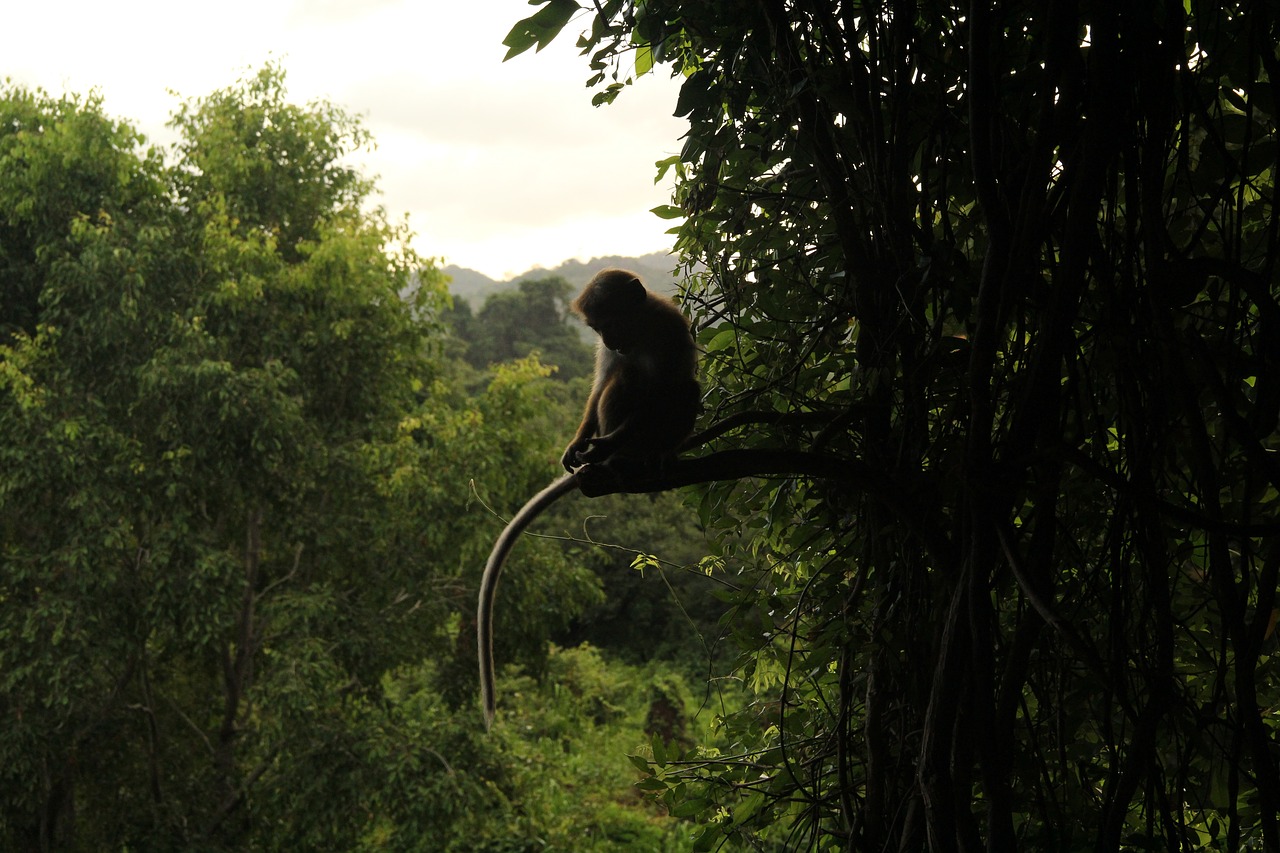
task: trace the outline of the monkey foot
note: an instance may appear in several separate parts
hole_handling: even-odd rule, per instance
[[[584,496],[593,497],[614,493],[622,490],[623,478],[617,470],[609,464],[598,463],[585,465],[577,469],[575,473],[580,491]]]

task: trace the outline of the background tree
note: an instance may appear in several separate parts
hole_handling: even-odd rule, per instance
[[[188,199],[196,204],[220,201],[238,232],[270,236],[287,261],[297,261],[301,243],[319,238],[321,226],[339,216],[355,214],[372,189],[372,182],[342,160],[344,156],[367,145],[371,138],[359,121],[331,103],[319,102],[300,107],[286,101],[285,74],[279,65],[267,64],[250,78],[203,98],[184,101],[168,123],[181,134],[179,171]]]
[[[503,680],[513,724],[485,737],[475,701],[474,588],[498,522],[485,509],[515,506],[556,473],[566,424],[580,412],[581,399],[533,357],[495,365],[483,375],[443,357],[443,278],[434,265],[403,250],[409,235],[365,202],[370,183],[341,164],[367,137],[358,122],[328,104],[289,104],[282,69],[269,66],[224,90],[184,103],[174,119],[180,138],[170,165],[129,126],[103,115],[100,102],[0,86],[0,658],[0,848],[7,850],[462,850],[688,848],[654,806],[636,801],[626,752],[645,737],[652,706],[662,700],[667,734],[688,731],[688,695],[678,674],[657,663],[625,668],[593,650],[550,646],[600,594],[599,578],[554,542],[522,542],[521,571],[508,573],[501,592]]]
[[[516,289],[491,293],[474,316],[465,300],[455,299],[455,307],[450,316],[454,331],[468,345],[463,357],[477,369],[483,369],[492,363],[523,358],[536,351],[544,363],[558,367],[555,376],[565,380],[589,376],[593,367],[593,350],[581,335],[582,324],[571,316],[568,306],[576,294],[568,281],[558,275],[520,280]]]
[[[708,581],[705,555],[710,546],[697,517],[689,512],[681,494],[669,493],[640,497],[611,495],[588,501],[567,501],[544,527],[550,531],[561,530],[578,541],[566,548],[571,559],[590,567],[600,580],[604,601],[585,610],[556,641],[569,645],[587,642],[612,656],[635,663],[659,660],[681,664],[695,681],[706,681],[710,660],[726,657],[719,640],[719,621],[727,607],[715,597],[720,584]]]
[[[281,739],[259,747],[264,697],[302,689],[333,690],[354,644],[340,644],[304,667],[285,626],[326,615],[342,641],[342,624],[390,594],[383,587],[346,589],[336,566],[354,568],[316,522],[366,509],[372,484],[363,459],[369,445],[395,436],[398,414],[426,374],[425,324],[414,311],[428,309],[440,286],[423,289],[417,307],[401,301],[397,291],[417,261],[385,249],[399,235],[379,218],[332,205],[300,225],[308,237],[279,252],[273,228],[241,229],[221,191],[174,200],[173,173],[132,131],[101,116],[97,102],[57,101],[17,89],[3,100],[25,118],[8,124],[5,191],[14,194],[6,224],[25,317],[0,354],[5,467],[0,503],[5,528],[0,616],[6,712],[4,824],[9,846],[27,850],[120,844],[134,837],[178,845],[236,838],[242,830],[248,789],[291,744]],[[315,123],[292,122],[280,103],[279,72],[273,71],[249,86],[293,152],[305,152]],[[270,194],[272,175],[264,172],[255,188]]]
[[[759,699],[719,722],[732,744],[716,756],[653,754],[651,782],[678,813],[701,817],[704,850],[725,838],[789,849],[1280,849],[1276,680],[1266,675],[1276,649],[1278,410],[1276,152],[1277,9],[1261,2],[917,4],[798,0],[750,3],[550,0],[507,37],[512,54],[551,39],[580,9],[600,103],[617,96],[634,71],[669,62],[685,79],[675,111],[690,121],[683,151],[662,166],[675,172],[679,248],[707,271],[690,273],[686,298],[706,350],[711,418],[749,417],[752,425],[722,434],[715,447],[797,451],[787,458],[825,475],[707,488],[702,511],[723,530],[739,590],[733,623],[744,645],[739,673]]]

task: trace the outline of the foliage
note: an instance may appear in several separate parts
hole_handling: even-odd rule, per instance
[[[0,275],[5,285],[0,293],[0,343],[10,343],[19,332],[34,336],[41,311],[43,284],[60,256],[38,251],[72,239],[72,229],[86,229],[92,216],[101,222],[145,220],[156,215],[156,202],[163,180],[158,152],[139,152],[141,138],[132,128],[102,116],[99,97],[50,99],[36,93],[14,88],[0,103],[0,212]],[[137,236],[155,241],[154,231]]]
[[[360,205],[370,194],[372,183],[343,161],[345,156],[370,145],[370,136],[357,119],[324,101],[300,107],[287,102],[283,69],[268,63],[252,77],[202,99],[183,102],[168,124],[181,133],[179,175],[187,198],[196,206],[215,200],[224,205],[238,233],[255,233],[271,237],[284,258],[295,261],[302,243],[317,239],[319,225],[337,216],[358,215]]]
[[[819,458],[830,475],[707,487],[701,511],[722,532],[736,592],[731,623],[744,648],[739,675],[759,698],[720,722],[725,753],[654,754],[650,782],[677,814],[701,821],[700,850],[726,842],[796,849],[1280,849],[1276,647],[1280,377],[1277,288],[1277,8],[1258,2],[920,4],[776,0],[747,4],[697,0],[611,0],[583,5],[597,102],[614,99],[634,73],[668,62],[684,79],[676,111],[690,122],[682,152],[660,166],[677,177],[670,217],[691,270],[686,298],[705,348],[711,417],[755,412],[753,424],[719,438],[721,447],[790,449]],[[552,2],[511,32],[511,53],[545,43],[570,19],[569,3]]]
[[[288,104],[281,70],[269,67],[223,91],[183,104],[173,122],[181,137],[170,165],[131,128],[104,115],[97,99],[57,98],[15,87],[0,88],[0,697],[0,848],[23,850],[439,849],[434,840],[491,836],[520,811],[529,840],[551,831],[556,814],[520,810],[539,780],[508,771],[510,745],[482,737],[474,700],[474,582],[495,527],[478,523],[473,480],[493,504],[513,503],[543,484],[555,467],[563,391],[534,358],[499,367],[472,396],[441,357],[443,276],[406,249],[408,233],[365,204],[371,184],[341,163],[368,138],[357,122],[329,104]],[[504,584],[504,660],[547,671],[547,637],[599,596],[594,578],[551,547],[531,543],[521,554],[531,565]],[[661,835],[653,808],[621,801],[615,820]]]
[[[538,682],[517,676],[501,680],[500,691],[509,705],[504,724],[494,731],[509,754],[510,773],[525,797],[520,804],[529,816],[514,815],[505,832],[509,836],[539,828],[548,850],[594,851],[631,850],[678,851],[690,849],[688,829],[662,819],[662,810],[640,799],[634,785],[638,773],[626,756],[644,742],[688,741],[692,735],[691,701],[683,679],[659,662],[640,666],[609,663],[589,644],[573,649],[552,648],[547,678]]]
[[[586,609],[560,641],[573,644],[587,642],[613,656],[634,662],[660,660],[683,665],[692,679],[705,680],[710,662],[724,658],[719,621],[726,608],[714,595],[720,585],[699,567],[710,544],[681,494],[666,493],[646,496],[611,495],[593,499],[588,503],[571,502],[543,527],[562,531],[576,541],[568,550],[571,559],[585,563],[601,580],[604,602]]]

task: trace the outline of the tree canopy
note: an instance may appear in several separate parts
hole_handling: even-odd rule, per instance
[[[448,318],[455,334],[467,345],[463,357],[474,367],[482,369],[492,363],[523,358],[536,351],[542,361],[557,368],[556,376],[565,380],[588,375],[592,369],[592,351],[578,332],[580,325],[576,320],[569,322],[568,305],[574,295],[571,284],[561,276],[550,275],[518,281],[516,289],[500,291],[488,295],[481,307],[473,314],[469,303],[456,297]]]
[[[629,771],[621,752],[639,739],[648,696],[590,652],[549,650],[548,638],[600,596],[595,577],[551,547],[528,546],[529,569],[509,578],[503,647],[504,661],[596,686],[616,710],[607,727],[591,722],[588,700],[547,702],[535,736],[483,739],[474,709],[474,655],[460,621],[475,610],[472,588],[491,529],[474,494],[503,507],[536,489],[555,467],[562,394],[535,358],[497,365],[472,392],[463,390],[442,354],[444,282],[434,264],[406,250],[408,233],[366,202],[372,184],[342,163],[369,139],[356,120],[332,105],[288,102],[281,68],[269,66],[221,91],[184,102],[173,119],[181,140],[167,155],[103,112],[101,101],[0,86],[0,716],[0,847],[9,850],[481,849],[513,849],[539,838],[663,835],[650,813],[613,802]],[[615,762],[571,763],[556,733],[568,719],[576,742],[610,743]],[[546,789],[538,767],[584,783],[580,801]],[[543,690],[525,674],[522,690]]]
[[[708,418],[723,424],[701,460],[669,483],[789,469],[795,476],[705,487],[702,515],[722,533],[737,606],[729,622],[743,645],[738,673],[757,699],[717,722],[726,740],[714,753],[654,748],[645,785],[701,825],[701,850],[725,841],[787,849],[905,850],[1280,849],[1280,679],[1274,677],[1279,564],[1280,305],[1277,301],[1277,7],[1261,2],[860,3],[843,0],[605,0],[592,4],[550,0],[507,37],[512,54],[543,44],[576,19],[600,104],[622,96],[630,78],[666,64],[684,79],[675,112],[689,120],[682,153],[659,165],[677,179],[670,217],[690,272],[685,297],[706,352]]]

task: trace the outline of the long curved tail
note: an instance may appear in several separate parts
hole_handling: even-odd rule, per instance
[[[496,541],[485,566],[480,584],[477,614],[477,642],[481,694],[486,730],[491,726],[496,712],[495,671],[493,651],[493,613],[497,586],[502,568],[519,535],[554,502],[577,487],[576,474],[568,474],[553,482],[531,498],[509,522]]]

